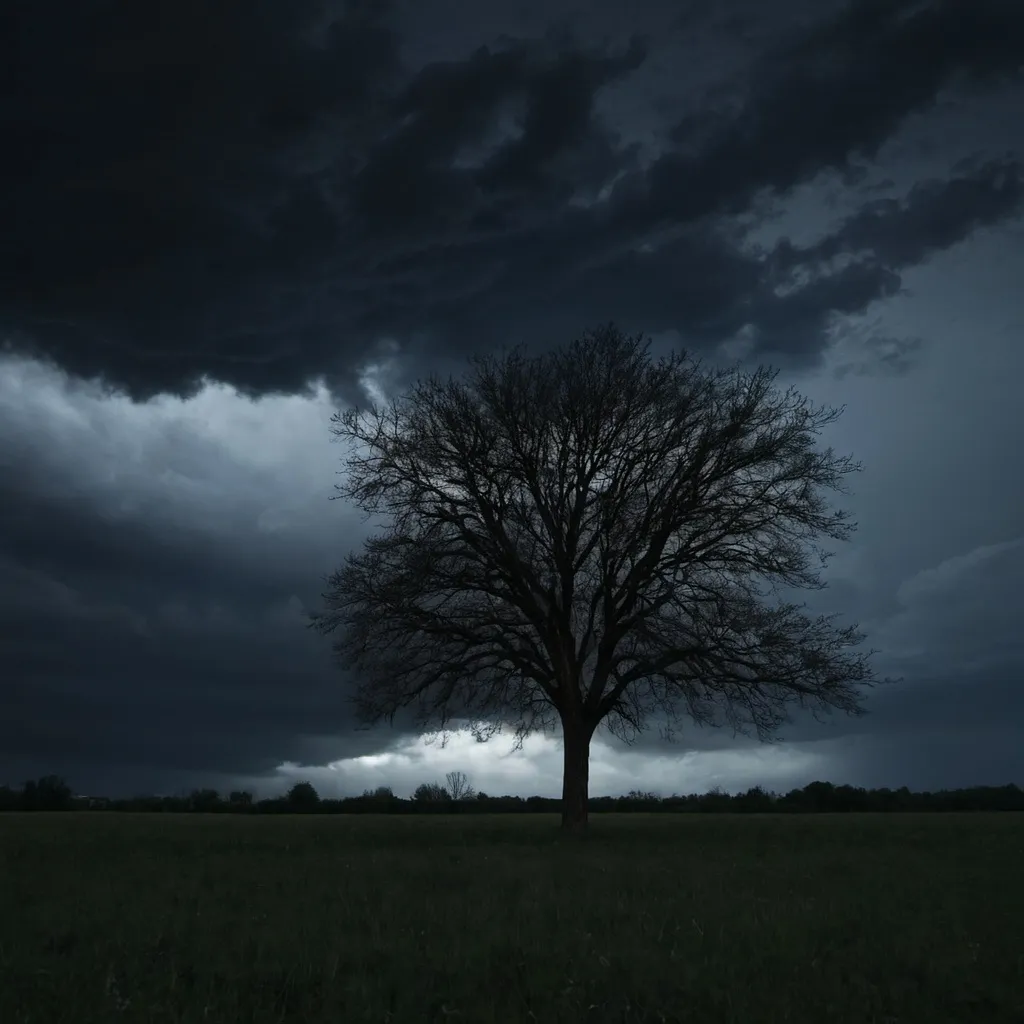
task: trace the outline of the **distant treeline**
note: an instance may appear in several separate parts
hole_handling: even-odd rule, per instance
[[[209,788],[175,796],[138,796],[120,799],[76,795],[62,778],[53,775],[27,782],[19,789],[0,785],[0,811],[90,811],[271,814],[276,813],[531,813],[560,811],[561,800],[541,797],[495,796],[470,791],[458,800],[440,783],[422,784],[410,799],[396,798],[389,786],[342,799],[322,799],[310,782],[297,783],[285,796],[256,800],[251,792],[237,790],[225,796]],[[757,813],[1024,811],[1024,790],[1015,784],[913,793],[908,789],[866,789],[817,781],[782,795],[756,787],[733,796],[716,789],[704,794],[663,796],[637,791],[618,797],[596,797],[589,799],[589,812]]]

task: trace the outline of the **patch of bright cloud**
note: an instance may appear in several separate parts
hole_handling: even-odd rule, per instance
[[[261,531],[271,533],[294,527],[314,509],[324,518],[339,511],[326,503],[340,452],[330,446],[329,421],[336,407],[323,384],[308,394],[249,398],[228,385],[207,383],[191,398],[163,395],[141,403],[94,383],[74,381],[57,368],[27,359],[6,356],[0,366],[0,429],[8,439],[7,454],[33,465],[34,486],[45,492],[70,490],[117,520],[144,517],[149,521],[187,521],[205,530],[237,529],[240,516]]]
[[[408,738],[389,751],[334,761],[326,765],[281,764],[272,778],[259,781],[260,788],[273,793],[283,792],[299,781],[311,781],[323,797],[353,796],[380,786],[391,786],[398,797],[409,797],[421,783],[442,782],[449,771],[464,771],[475,789],[493,796],[512,795],[556,798],[561,795],[563,753],[560,738],[537,733],[526,738],[521,750],[513,750],[507,737],[498,736],[486,743],[478,743],[467,729],[451,733],[443,744],[430,736]],[[756,785],[782,791],[820,778],[825,769],[824,757],[810,744],[803,746],[779,744],[736,750],[690,751],[681,746],[678,753],[653,754],[595,738],[591,749],[590,791],[593,796],[620,795],[635,789],[662,794],[704,792],[716,786],[728,792],[739,792]]]

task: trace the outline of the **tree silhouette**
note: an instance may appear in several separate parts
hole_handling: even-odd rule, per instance
[[[424,783],[417,787],[413,794],[413,800],[420,803],[442,803],[450,801],[452,798],[448,790],[442,785],[438,783]]]
[[[382,785],[371,791],[368,789],[364,791],[363,798],[376,801],[382,803],[393,802],[396,798],[392,786]]]
[[[211,788],[194,789],[190,794],[188,799],[191,809],[198,812],[211,812],[219,809],[221,803],[219,795],[217,791]]]
[[[308,780],[294,784],[290,789],[286,797],[286,802],[289,808],[296,811],[307,811],[316,808],[320,802],[320,798],[314,786]]]
[[[824,496],[859,466],[815,447],[816,436],[840,411],[812,406],[794,391],[778,392],[773,371],[707,370],[681,353],[652,363],[642,338],[628,338],[611,324],[549,354],[528,358],[518,349],[499,357],[476,357],[464,379],[422,380],[403,398],[334,415],[332,433],[353,445],[339,495],[388,523],[328,579],[323,608],[310,623],[333,638],[337,662],[356,679],[352,700],[362,720],[372,723],[411,708],[425,726],[475,720],[478,740],[512,724],[518,746],[531,731],[561,725],[564,747],[562,825],[573,832],[587,828],[590,741],[600,722],[628,742],[656,715],[668,736],[681,717],[770,739],[793,707],[862,714],[858,685],[874,682],[855,627],[835,628],[832,616],[813,618],[779,596],[777,587],[818,588],[827,553],[812,544],[818,538],[847,539],[853,528],[844,512],[830,510]]]
[[[446,787],[452,801],[462,801],[470,799],[474,796],[473,789],[466,774],[460,771],[451,771],[446,774]]]
[[[70,788],[62,777],[55,775],[47,775],[35,780],[29,780],[24,783],[20,798],[20,808],[24,810],[37,811],[59,811],[71,809],[73,802],[73,795]]]

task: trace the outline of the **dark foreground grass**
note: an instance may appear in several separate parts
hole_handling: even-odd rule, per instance
[[[107,1021],[284,1022],[757,1022],[1024,1022],[1024,815],[598,816],[586,843],[560,841],[555,817],[283,817],[123,815],[0,815],[0,1022],[7,1024]]]

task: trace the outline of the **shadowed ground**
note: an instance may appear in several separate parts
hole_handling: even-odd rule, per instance
[[[596,816],[585,842],[560,838],[556,816],[434,817],[270,817],[91,813],[0,817],[0,1021],[174,1021],[243,1022],[411,1021],[810,1022],[1021,1021],[1024,1007],[1024,815]]]

